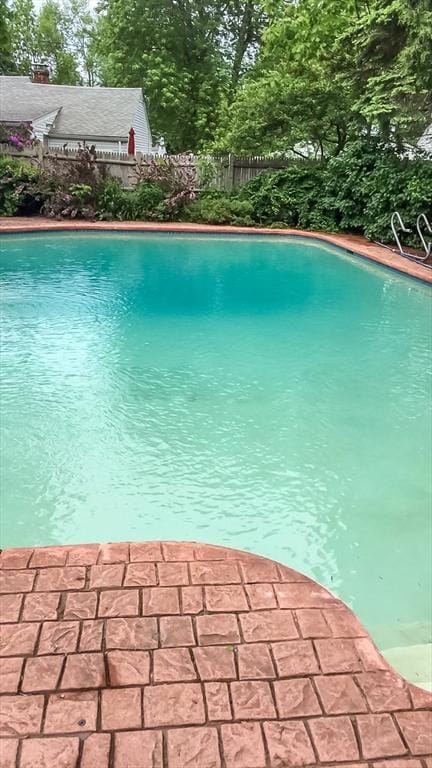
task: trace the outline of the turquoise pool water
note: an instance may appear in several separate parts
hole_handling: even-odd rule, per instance
[[[3,236],[0,241],[2,351],[1,374],[1,522],[3,546],[132,539],[195,539],[250,549],[285,562],[325,583],[351,604],[384,648],[425,642],[430,630],[431,546],[431,293],[429,287],[318,243],[283,238],[59,233],[47,235]]]

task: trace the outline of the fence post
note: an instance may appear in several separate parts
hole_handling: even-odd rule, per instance
[[[36,157],[40,167],[44,168],[45,164],[44,160],[45,150],[45,146],[43,142],[38,142],[36,145]]]
[[[235,160],[234,156],[231,152],[229,155],[228,162],[228,171],[227,186],[229,192],[233,189],[234,185],[235,164],[234,161]]]

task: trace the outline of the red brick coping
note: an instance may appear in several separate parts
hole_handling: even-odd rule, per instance
[[[390,669],[355,616],[339,599],[313,581],[286,566],[244,552],[197,543],[147,542],[4,550],[0,557],[1,672],[0,768],[280,768],[335,765],[346,768],[432,768],[432,695],[406,683]]]
[[[340,235],[291,229],[260,229],[245,227],[215,226],[185,223],[131,222],[95,222],[71,220],[58,221],[41,217],[8,217],[0,218],[0,233],[15,233],[72,230],[120,231],[151,232],[202,233],[215,234],[244,234],[290,236],[304,237],[321,240],[349,251],[354,254],[428,283],[432,283],[432,270],[418,263],[402,257],[388,249],[370,242],[362,237],[350,235]]]

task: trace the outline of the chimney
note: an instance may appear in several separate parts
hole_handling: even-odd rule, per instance
[[[47,65],[41,64],[36,64],[33,66],[32,77],[32,82],[42,84],[49,84],[49,69]]]

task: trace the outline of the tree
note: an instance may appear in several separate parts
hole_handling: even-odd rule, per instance
[[[68,49],[67,30],[67,18],[62,8],[53,0],[46,0],[40,11],[37,19],[36,36],[36,48],[39,58],[49,64],[52,72],[52,82],[57,83],[75,85],[81,81],[76,60],[72,52]]]
[[[6,2],[6,0],[0,0],[0,74],[9,73],[12,68],[12,48],[11,41],[10,18],[10,12]]]
[[[291,0],[268,0],[269,22],[258,59],[239,91],[227,118],[219,130],[217,146],[238,151],[288,150],[301,152],[307,147],[314,147],[317,154],[324,156],[340,153],[349,138],[373,133],[388,141],[395,141],[399,146],[418,137],[431,117],[432,69],[430,65],[432,50],[432,13],[430,0],[328,0]]]
[[[95,15],[90,11],[88,0],[70,0],[63,5],[65,35],[68,42],[70,52],[72,53],[76,62],[80,73],[85,84],[89,86],[94,86],[97,80],[97,73]]]
[[[257,0],[174,0],[104,0],[99,25],[99,53],[103,83],[107,85],[141,86],[148,100],[152,126],[155,133],[165,135],[170,150],[185,151],[199,149],[212,139],[225,104],[230,101],[247,64],[253,57],[263,19]]]
[[[32,67],[37,55],[36,48],[36,16],[33,3],[33,0],[13,0],[11,7],[11,40],[12,54],[15,72],[21,75],[30,75]]]
[[[256,63],[240,88],[227,120],[220,128],[217,143],[220,148],[242,152],[289,151],[299,154],[307,154],[310,149],[321,155],[343,149],[347,138],[350,94],[349,84],[343,81],[346,51],[338,48],[337,41],[355,11],[351,0],[347,0],[336,10],[336,2],[329,0],[324,4],[318,0],[301,0],[297,3],[277,2],[268,7],[269,23],[263,37],[263,45]]]
[[[354,53],[348,71],[352,81],[355,98],[353,108],[370,126],[374,126],[384,139],[393,139],[400,144],[409,139],[415,140],[420,135],[432,115],[432,4],[429,0],[375,0],[362,13],[348,35],[342,36],[341,45],[350,42]]]
[[[54,83],[75,84],[85,81],[89,85],[94,85],[96,80],[94,31],[95,25],[95,18],[90,12],[87,0],[70,0],[62,3],[55,0],[46,0],[37,14],[32,0],[12,0],[10,30],[13,65],[14,72],[23,75],[30,75],[34,62],[43,62],[49,64],[52,74],[51,78]]]

